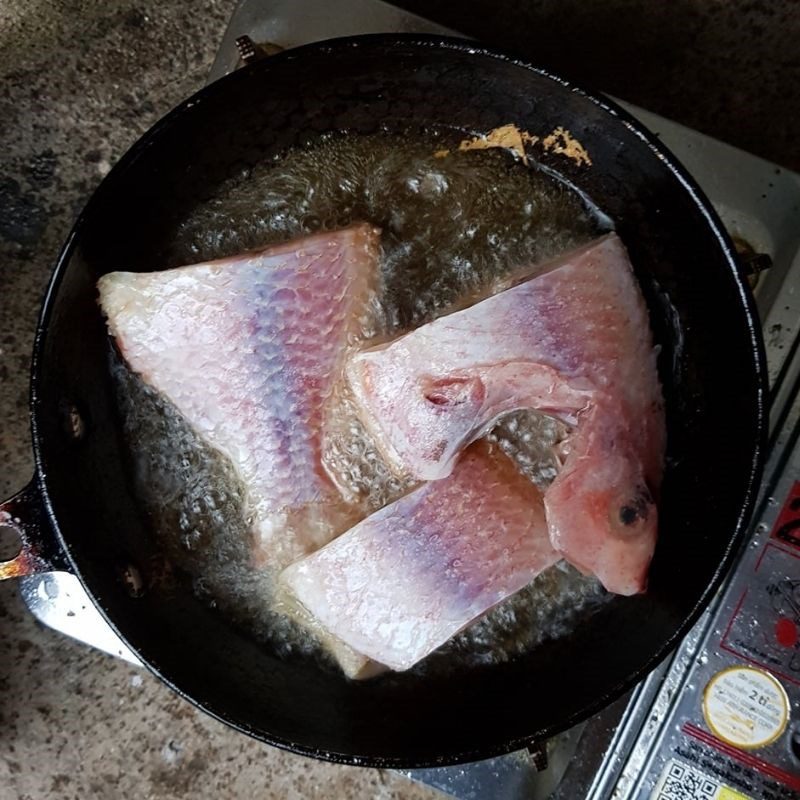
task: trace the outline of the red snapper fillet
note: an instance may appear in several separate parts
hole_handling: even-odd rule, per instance
[[[501,415],[517,409],[536,409],[564,420],[572,429],[561,450],[563,465],[544,497],[552,544],[565,558],[584,572],[595,574],[609,591],[627,595],[643,591],[656,540],[657,513],[654,498],[662,477],[665,437],[663,404],[647,310],[625,250],[617,235],[610,234],[551,262],[537,276],[464,309],[442,317],[390,343],[361,352],[349,360],[347,374],[365,424],[394,469],[429,481],[449,476],[463,447],[490,430]]]
[[[329,634],[359,653],[395,670],[408,669],[488,610],[523,587],[560,558],[549,542],[541,493],[497,447],[483,440],[468,448],[449,477],[422,486],[371,515],[319,551],[288,567],[281,575],[282,584]]]
[[[378,275],[379,231],[365,223],[335,232],[324,232],[255,252],[161,272],[139,273],[117,272],[103,276],[98,283],[101,304],[110,331],[129,367],[173,404],[200,436],[233,463],[247,491],[249,512],[254,518],[256,563],[280,568],[329,541],[353,522],[319,460],[323,403],[341,369],[345,346],[358,329]]]

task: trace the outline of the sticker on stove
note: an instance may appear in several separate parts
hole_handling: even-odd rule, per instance
[[[723,635],[720,645],[721,649],[734,654],[793,684],[800,684],[800,555],[775,545],[770,540],[763,549],[755,565],[754,571],[736,606],[734,613]]]
[[[772,531],[771,538],[788,545],[800,549],[800,481],[796,481],[793,486],[777,520]]]
[[[650,800],[754,800],[751,797],[733,789],[720,781],[717,777],[708,774],[676,759],[672,759],[666,764]]]
[[[798,800],[800,796],[800,774],[788,749],[782,751],[779,744],[773,748],[768,761],[753,752],[727,744],[704,728],[701,728],[686,720],[679,728],[686,738],[674,747],[674,753],[685,762],[716,776],[728,786],[760,800]]]
[[[708,683],[703,694],[703,713],[708,727],[720,740],[734,746],[746,749],[754,749],[766,746],[778,739],[786,728],[789,718],[789,700],[783,686],[770,674],[751,667],[735,666],[718,672]]]

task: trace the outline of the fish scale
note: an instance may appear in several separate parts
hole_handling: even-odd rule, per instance
[[[129,367],[172,402],[193,428],[213,447],[231,460],[247,489],[247,504],[253,512],[257,562],[278,568],[323,544],[348,526],[353,517],[320,464],[323,403],[340,371],[345,347],[373,293],[378,274],[378,229],[363,223],[335,232],[327,232],[253,253],[160,272],[142,273],[115,272],[102,277],[97,285],[109,329]]]
[[[663,404],[647,310],[622,242],[615,234],[609,234],[530,271],[537,274],[468,308],[445,315],[391,342],[356,353],[345,368],[364,423],[396,471],[423,480],[441,480],[451,473],[464,446],[488,432],[501,416],[523,408],[549,413],[573,427],[560,449],[564,462],[544,496],[552,543],[575,567],[597,576],[608,590],[625,595],[643,591],[656,540],[657,514],[654,498],[661,483],[666,435]]]
[[[516,592],[560,558],[549,542],[541,493],[497,446],[484,440],[471,445],[449,478],[427,483],[371,515],[319,551],[289,566],[281,575],[280,581],[327,633],[362,655],[398,671],[408,669],[486,612]]]

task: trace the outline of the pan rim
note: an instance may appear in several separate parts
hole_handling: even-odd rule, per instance
[[[766,358],[754,299],[736,264],[735,248],[711,204],[693,178],[665,146],[636,119],[611,100],[498,48],[462,38],[422,34],[370,34],[326,40],[290,49],[240,69],[199,90],[162,117],[129,148],[95,190],[78,217],[59,254],[44,297],[36,329],[31,369],[30,398],[31,430],[37,482],[51,526],[71,568],[110,627],[133,650],[151,672],[184,699],[211,716],[238,731],[281,749],[331,762],[361,766],[409,769],[457,764],[506,754],[547,738],[591,716],[641,681],[688,633],[717,590],[737,553],[753,510],[762,473],[767,434],[766,425],[768,388]],[[529,735],[471,749],[456,749],[427,758],[367,755],[326,750],[256,730],[229,715],[212,700],[195,698],[184,691],[160,670],[159,666],[129,643],[87,584],[55,515],[48,489],[39,416],[41,412],[39,389],[45,367],[44,349],[50,322],[64,276],[68,270],[78,240],[94,207],[119,175],[131,167],[144,149],[151,146],[174,121],[228,85],[269,71],[272,65],[298,59],[310,52],[389,46],[451,50],[500,61],[533,72],[594,104],[640,139],[672,174],[703,216],[718,244],[738,294],[751,345],[752,367],[757,382],[754,436],[748,447],[753,452],[738,515],[723,555],[708,586],[694,603],[691,612],[653,655],[635,671],[597,697],[596,701],[564,720],[563,724],[544,727]]]

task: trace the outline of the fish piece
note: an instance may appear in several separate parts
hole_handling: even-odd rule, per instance
[[[549,542],[541,493],[496,446],[482,439],[466,451],[449,478],[425,484],[378,511],[317,552],[285,569],[279,580],[326,631],[356,651],[395,670],[408,669],[498,603],[528,584],[533,578],[560,558]]]
[[[332,634],[303,606],[282,581],[278,581],[274,595],[274,608],[303,627],[312,634],[322,647],[336,662],[346,676],[352,679],[361,680],[373,677],[387,671],[388,667],[373,660],[359,652]]]
[[[643,590],[657,535],[657,512],[654,499],[661,483],[666,435],[663,404],[647,310],[620,238],[611,233],[538,269],[536,276],[470,307],[442,317],[394,341],[354,355],[346,370],[365,425],[396,470],[430,481],[449,475],[462,448],[491,429],[502,414],[527,407],[555,416],[573,427],[561,449],[562,467],[544,497],[553,545],[577,568],[596,575],[609,591],[629,595]]]
[[[280,568],[322,545],[355,521],[319,462],[323,405],[333,383],[341,374],[345,347],[360,328],[378,277],[379,230],[367,224],[357,224],[340,231],[320,233],[255,252],[160,272],[141,273],[113,272],[98,281],[101,307],[107,318],[108,328],[129,367],[168,399],[206,442],[232,461],[245,487],[254,531],[254,560],[260,565]]]

